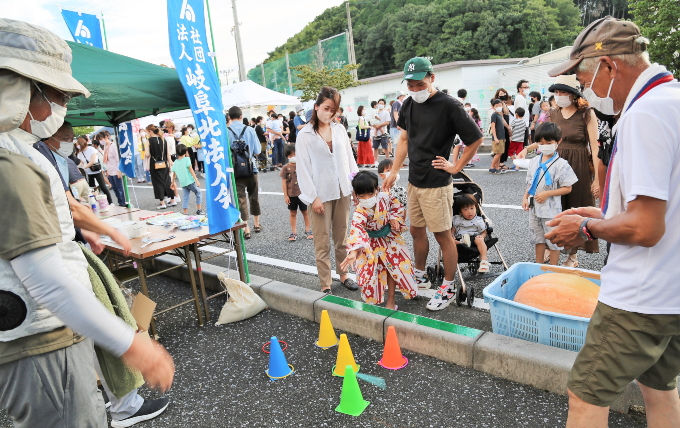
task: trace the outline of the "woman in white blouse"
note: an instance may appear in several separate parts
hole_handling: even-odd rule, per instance
[[[311,218],[314,241],[316,262],[322,291],[331,295],[331,275],[330,246],[331,233],[333,239],[337,272],[343,285],[350,290],[358,290],[358,285],[339,267],[347,255],[346,248],[346,239],[350,213],[352,188],[349,174],[357,173],[358,169],[345,128],[333,120],[340,105],[341,96],[335,88],[324,87],[318,95],[311,120],[298,132],[296,146],[296,165],[298,182],[301,192],[300,199],[312,208]]]

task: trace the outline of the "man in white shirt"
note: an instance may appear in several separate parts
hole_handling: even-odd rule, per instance
[[[524,121],[526,126],[524,138],[524,146],[526,147],[529,143],[529,138],[528,140],[529,132],[529,113],[528,106],[525,93],[530,90],[529,81],[522,79],[517,84],[517,94],[514,101],[514,111],[521,107],[528,113],[524,115]]]
[[[386,105],[385,99],[380,99],[377,104],[377,108],[378,124],[373,125],[374,131],[373,143],[375,166],[379,165],[378,164],[379,148],[382,147],[385,152],[385,158],[389,158],[391,154],[392,145],[387,136],[387,127],[390,123],[390,113],[385,109]]]
[[[676,226],[680,215],[680,131],[676,125],[680,120],[680,85],[662,65],[650,64],[646,50],[649,43],[635,24],[608,16],[592,23],[576,39],[568,61],[550,71],[551,77],[573,71],[586,89],[582,92],[591,105],[605,115],[621,116],[615,127],[617,138],[608,170],[601,211],[593,207],[572,209],[564,212],[548,225],[556,228],[545,236],[556,245],[573,247],[593,238],[604,239],[612,244],[608,263],[603,270],[598,304],[589,324],[584,345],[576,360],[568,381],[569,409],[567,428],[590,427],[606,427],[610,405],[620,397],[629,383],[636,380],[644,397],[648,427],[680,427],[680,400],[677,389],[677,377],[680,372],[680,244],[680,229]]]

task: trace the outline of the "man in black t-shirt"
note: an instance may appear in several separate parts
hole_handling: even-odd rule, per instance
[[[436,90],[434,86],[435,75],[430,61],[417,56],[406,63],[404,73],[410,95],[403,103],[397,124],[401,131],[391,174],[384,180],[383,189],[387,191],[392,187],[407,155],[409,159],[408,210],[414,244],[415,267],[414,274],[420,289],[430,288],[431,284],[424,271],[429,248],[427,229],[433,232],[443,254],[445,277],[443,285],[426,307],[431,310],[441,310],[446,308],[454,296],[453,281],[457,266],[457,251],[451,232],[452,224],[453,188],[451,175],[459,173],[470,160],[481,143],[483,136],[478,126],[465,111],[461,102]],[[465,144],[466,149],[460,159],[454,165],[447,160],[452,150],[454,139],[457,134]]]

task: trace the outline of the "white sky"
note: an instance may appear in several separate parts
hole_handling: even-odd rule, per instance
[[[88,13],[104,14],[109,51],[153,63],[173,66],[168,47],[167,10],[166,0],[75,0],[61,0],[59,4],[62,8]],[[282,45],[327,8],[343,4],[343,0],[288,0],[284,1],[262,0],[249,1],[236,0],[237,6],[246,71],[267,59],[267,53]],[[73,40],[57,6],[52,0],[3,0],[2,17],[25,21],[45,27],[69,41]],[[233,70],[229,75],[229,81],[238,80],[238,63],[234,38],[231,33],[234,24],[231,0],[211,0],[210,6],[219,70]]]

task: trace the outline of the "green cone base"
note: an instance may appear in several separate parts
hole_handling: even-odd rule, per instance
[[[345,411],[342,409],[342,405],[340,405],[334,410],[337,412],[347,414],[353,416],[360,416],[366,408],[371,403],[368,401],[362,400],[362,402],[358,403],[354,406],[351,407],[361,407],[357,409],[356,409],[352,412]]]

